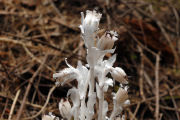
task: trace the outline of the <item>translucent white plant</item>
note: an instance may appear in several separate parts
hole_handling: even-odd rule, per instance
[[[118,34],[114,31],[106,31],[103,36],[99,38],[96,33],[97,33],[100,19],[102,15],[96,11],[92,11],[86,10],[86,17],[82,11],[81,16],[82,16],[81,21],[81,25],[79,26],[81,30],[82,38],[84,42],[87,49],[87,54],[86,58],[87,62],[87,65],[83,65],[79,60],[76,68],[72,67],[65,58],[66,65],[70,68],[66,68],[57,73],[53,74],[53,78],[57,78],[56,85],[63,85],[77,79],[78,85],[70,89],[67,94],[67,98],[70,97],[73,104],[72,107],[66,98],[66,100],[62,100],[59,104],[60,113],[63,118],[70,120],[74,117],[74,120],[90,120],[94,119],[103,120],[109,119],[107,120],[125,119],[121,114],[124,105],[129,104],[127,88],[124,84],[128,84],[126,74],[122,68],[118,67],[112,67],[116,59],[116,54],[115,54],[105,61],[104,58],[105,54],[110,53],[114,53],[115,49],[112,49],[115,41],[118,39]],[[112,93],[114,94],[113,101],[114,107],[112,112],[110,116],[107,115],[108,108],[108,104],[104,97],[104,93],[108,91],[109,86],[113,86],[116,79],[120,83],[120,87],[117,93]],[[98,117],[94,117],[95,111],[94,105],[97,104],[96,112],[98,113]],[[107,75],[109,72],[113,78],[108,78]],[[88,96],[88,98],[85,97]]]

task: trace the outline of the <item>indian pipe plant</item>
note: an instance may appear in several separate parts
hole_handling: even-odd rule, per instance
[[[118,38],[117,32],[113,31],[107,31],[99,38],[97,34],[99,24],[102,14],[96,12],[95,10],[91,11],[87,10],[85,15],[81,11],[81,24],[79,27],[81,31],[81,36],[84,41],[87,51],[87,57],[86,55],[87,64],[83,65],[79,60],[76,68],[72,67],[65,58],[65,61],[68,67],[62,70],[57,73],[53,74],[53,76],[56,80],[56,85],[58,86],[66,84],[74,80],[77,80],[78,84],[77,86],[70,89],[67,94],[67,98],[61,99],[59,106],[59,110],[63,120],[94,120],[92,119],[99,120],[124,120],[125,118],[121,113],[124,106],[130,103],[128,99],[128,93],[127,91],[128,87],[127,85],[128,83],[126,74],[122,68],[118,67],[113,67],[113,65],[116,60],[116,54],[112,55],[109,59],[105,60],[104,59],[105,54],[110,53],[114,53],[115,49],[113,49],[114,43]],[[112,93],[113,100],[113,109],[110,115],[107,115],[108,107],[108,102],[105,99],[104,95],[108,90],[109,86],[115,86],[115,80],[120,83],[117,93]],[[51,113],[48,115],[43,115],[42,120],[58,120],[59,118],[55,116]],[[108,72],[111,74],[112,78],[107,77]],[[72,105],[68,102],[69,97],[71,99]],[[94,116],[96,111],[98,116]],[[95,103],[97,107],[95,111]]]

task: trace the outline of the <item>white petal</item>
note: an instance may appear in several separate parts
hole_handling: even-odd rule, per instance
[[[117,55],[115,53],[114,55],[110,57],[107,61],[105,61],[107,66],[112,67],[115,61],[116,61],[116,57]]]
[[[65,62],[69,68],[75,68],[73,67],[67,62],[67,58],[65,58]]]
[[[113,86],[113,80],[109,78],[107,78],[106,77],[105,82],[103,89],[104,92],[107,92],[108,88],[110,87],[108,86]]]
[[[123,103],[126,105],[130,105],[130,100],[127,100]]]
[[[67,94],[68,97],[70,94],[70,97],[73,103],[73,106],[79,106],[80,102],[79,92],[78,89],[74,88],[73,88],[69,90]]]

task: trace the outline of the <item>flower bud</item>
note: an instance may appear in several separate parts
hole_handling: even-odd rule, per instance
[[[51,114],[53,113],[49,113],[49,115],[43,115],[42,120],[59,120],[59,118],[53,115]]]
[[[61,99],[60,104],[59,102],[59,107],[60,113],[63,118],[69,119],[71,116],[70,112],[71,110],[71,106],[68,100],[66,99]]]
[[[128,83],[127,78],[127,76],[125,72],[122,68],[118,67],[114,67],[116,68],[112,68],[112,70],[111,74],[114,79],[122,84],[127,84]]]
[[[97,48],[101,49],[102,50],[112,49],[114,45],[114,43],[118,38],[117,39],[118,35],[116,32],[112,31],[106,31],[106,32],[100,39],[97,44]]]
[[[116,94],[116,98],[115,96],[116,102],[119,106],[120,105],[124,104],[124,103],[128,98],[128,94],[127,90],[124,89],[120,87]]]

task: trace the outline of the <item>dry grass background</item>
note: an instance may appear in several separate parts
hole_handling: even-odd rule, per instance
[[[159,2],[158,0],[154,0],[150,1],[146,0],[142,1],[138,0],[129,1],[107,0],[109,3],[104,0],[88,0],[86,1],[80,0],[0,0],[0,119],[4,120],[32,119],[37,120],[41,119],[41,115],[51,112],[56,115],[60,116],[58,109],[58,103],[60,99],[66,96],[67,90],[77,83],[75,82],[71,83],[62,87],[54,87],[55,80],[52,78],[52,74],[66,67],[63,60],[67,58],[68,62],[74,66],[76,66],[77,61],[80,60],[85,64],[85,48],[80,36],[80,31],[78,27],[80,24],[80,12],[95,9],[101,12],[103,15],[100,26],[99,36],[106,30],[116,30],[119,34],[119,39],[116,43],[116,52],[118,55],[115,65],[123,68],[129,76],[129,95],[131,104],[125,108],[123,113],[126,117],[129,120],[180,120],[180,43],[180,23],[179,19],[180,13],[179,1],[168,0]],[[111,88],[106,97],[110,103],[109,112],[112,108],[112,102],[110,93],[117,90],[117,85],[113,88]],[[107,59],[110,56],[106,55]]]

